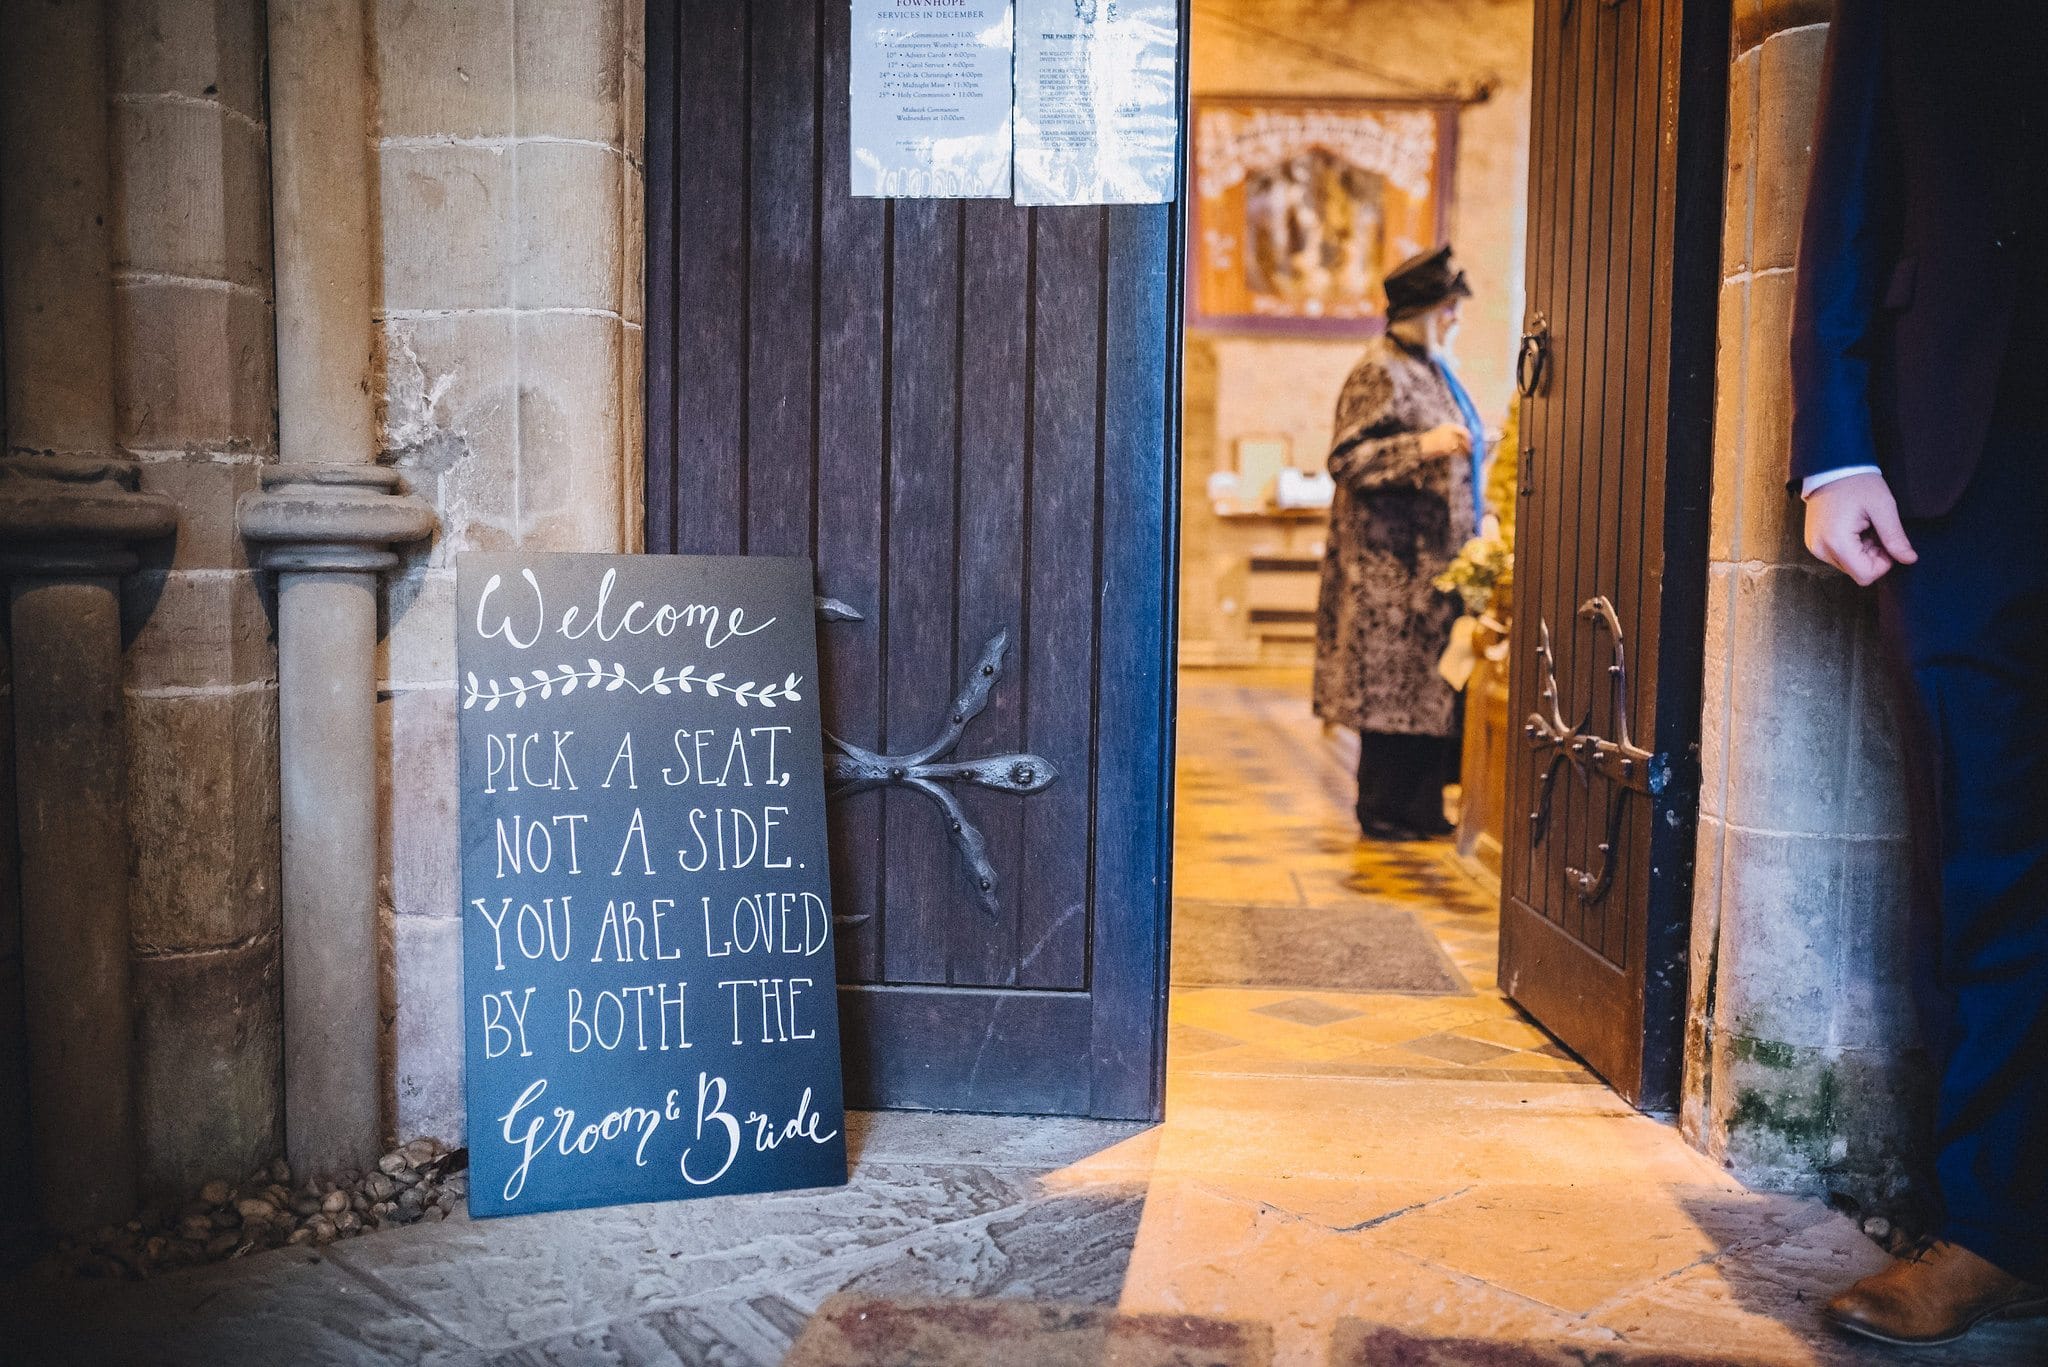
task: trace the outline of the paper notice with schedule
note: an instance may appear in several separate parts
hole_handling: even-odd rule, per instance
[[[1018,0],[1015,72],[1015,202],[1024,205],[1122,204],[1164,203],[1174,199],[1178,121],[1176,5],[1155,0]]]
[[[849,69],[851,194],[893,198],[1003,198],[1028,206],[1166,203],[1175,197],[1178,148],[1178,14],[1169,0],[966,0],[852,0],[852,48]]]
[[[1011,193],[1012,124],[1012,11],[1008,0],[852,0],[852,47],[850,67],[851,191],[854,196],[916,198],[1004,198]]]

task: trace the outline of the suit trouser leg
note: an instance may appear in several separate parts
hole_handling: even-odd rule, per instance
[[[2029,1281],[2048,1281],[2048,424],[2024,414],[2020,422],[1997,422],[1974,484],[1951,515],[1907,524],[1920,562],[1886,577],[1880,603],[1884,637],[1904,694],[1908,778],[1915,790],[1915,836],[1926,878],[1915,880],[1936,905],[1924,906],[1918,979],[1928,1044],[1940,1072],[1934,1139],[1936,1174],[1945,1213],[1943,1235]]]

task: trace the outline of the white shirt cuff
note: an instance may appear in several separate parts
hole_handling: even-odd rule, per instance
[[[1819,489],[1836,481],[1857,475],[1869,473],[1881,473],[1880,467],[1873,465],[1865,464],[1838,468],[1807,477],[1803,482],[1801,489],[1801,498],[1809,498]]]

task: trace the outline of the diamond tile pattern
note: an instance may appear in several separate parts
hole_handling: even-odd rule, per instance
[[[1308,1026],[1321,1026],[1344,1020],[1354,1019],[1363,1014],[1360,1010],[1343,1007],[1329,1001],[1311,997],[1297,997],[1255,1008],[1257,1014]]]

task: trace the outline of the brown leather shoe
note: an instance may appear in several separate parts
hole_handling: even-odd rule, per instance
[[[1991,1319],[2017,1319],[2048,1315],[2048,1293],[2005,1272],[1983,1258],[1953,1243],[1936,1241],[1859,1282],[1830,1301],[1823,1314],[1842,1330],[1885,1343],[1902,1346],[1945,1344],[1961,1338],[1977,1325]]]

